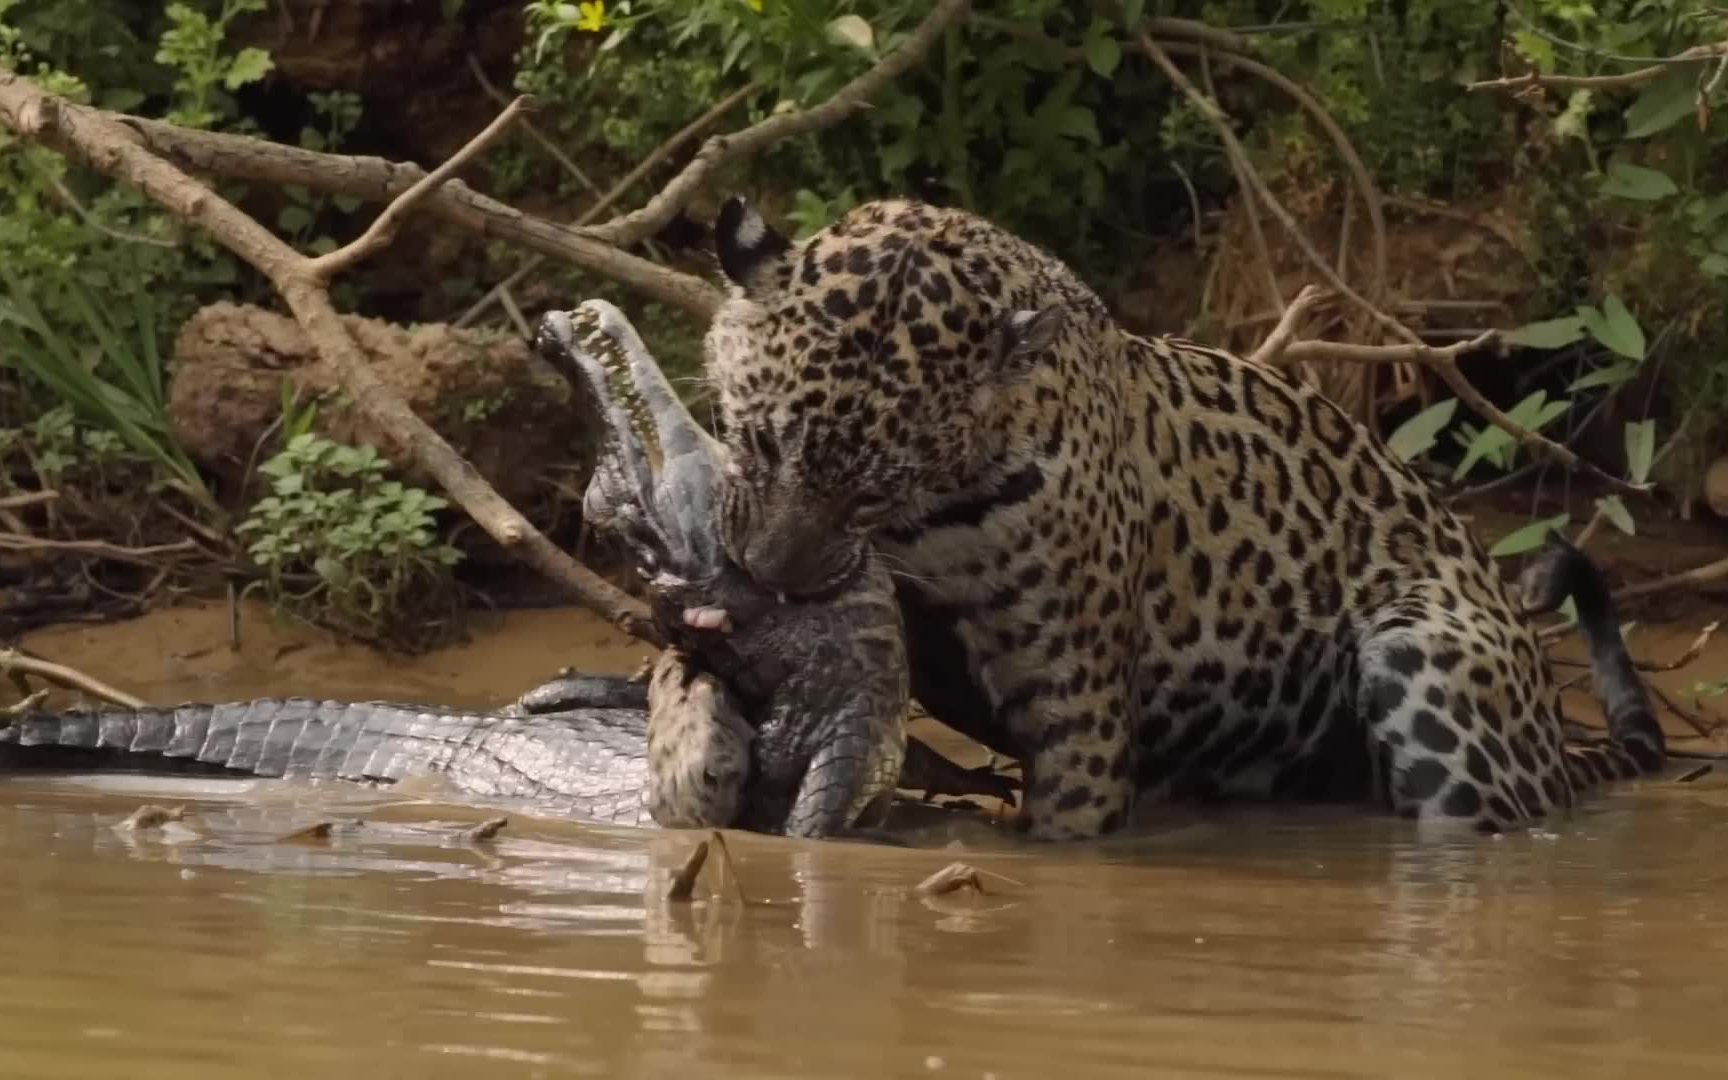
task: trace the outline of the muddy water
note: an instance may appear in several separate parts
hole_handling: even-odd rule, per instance
[[[953,850],[906,850],[734,836],[737,884],[704,874],[693,906],[665,902],[666,880],[693,843],[687,835],[516,818],[495,843],[476,849],[455,837],[484,814],[420,793],[185,779],[0,779],[0,1072],[6,1078],[303,1076],[450,1077],[615,1076],[619,1077],[1680,1076],[1728,1074],[1728,780],[1629,787],[1546,829],[1493,840],[1418,844],[1400,825],[1334,815],[1245,813],[1173,820],[1143,836],[1039,851],[1010,847],[981,829],[957,834]],[[28,646],[156,699],[225,698],[296,690],[488,704],[584,651],[590,666],[633,667],[641,651],[571,612],[514,613],[464,651],[397,663],[268,628],[249,615],[240,653],[229,653],[220,611],[162,612],[129,627],[38,633]],[[922,898],[909,887],[955,857],[990,872],[985,894]],[[186,820],[150,836],[111,827],[143,801],[186,804]],[[282,834],[314,820],[365,821],[327,842],[281,842]]]

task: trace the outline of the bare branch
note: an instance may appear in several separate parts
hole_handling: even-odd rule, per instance
[[[467,163],[495,143],[530,105],[531,99],[524,95],[516,98],[484,129],[433,171],[423,176],[386,206],[359,238],[340,248],[309,260],[304,269],[319,281],[328,281],[336,274],[351,267],[391,242],[401,222]]]
[[[49,550],[154,566],[165,556],[201,552],[196,544],[189,539],[169,544],[140,547],[128,547],[97,540],[57,540],[13,533],[0,533],[0,550],[25,551]]]
[[[0,672],[32,675],[59,686],[80,691],[92,697],[128,708],[142,708],[146,703],[141,699],[112,687],[75,669],[26,655],[16,649],[0,648]]]
[[[1306,285],[1285,309],[1280,319],[1271,332],[1249,358],[1252,362],[1273,365],[1280,363],[1295,333],[1301,318],[1329,294],[1315,285]],[[1315,341],[1308,344],[1322,344]]]
[[[245,136],[183,128],[157,121],[62,102],[61,111],[76,122],[96,118],[122,127],[128,138],[184,169],[236,179],[281,185],[294,184],[329,194],[343,194],[372,202],[387,201],[403,193],[427,174],[419,166],[380,158],[321,153]],[[458,179],[449,181],[428,196],[420,209],[448,224],[492,238],[504,240],[601,274],[702,321],[710,317],[722,299],[722,292],[697,276],[681,273],[579,235],[569,227],[527,214],[477,192]]]
[[[612,205],[653,168],[686,142],[718,120],[761,88],[761,83],[751,82],[726,97],[660,144],[578,216],[572,224],[573,229],[587,225]],[[503,299],[521,280],[538,267],[545,255],[537,254],[525,262],[460,316],[453,325],[459,328],[469,325],[494,303]]]
[[[60,497],[58,491],[52,490],[16,493],[12,495],[0,497],[0,510],[13,510],[55,501]]]
[[[1703,585],[1728,577],[1728,557],[1694,569],[1636,585],[1622,587],[1614,592],[1614,599],[1620,600],[1649,595],[1687,586]]]
[[[599,196],[600,191],[597,185],[576,162],[530,120],[525,118],[520,121],[521,128],[551,157],[593,195]],[[513,100],[490,81],[476,56],[471,51],[467,58],[469,68],[483,92],[501,106],[509,106]]]
[[[1728,56],[1728,42],[1693,47],[1671,57],[1662,58],[1648,66],[1620,74],[1587,76],[1571,75],[1545,75],[1534,70],[1524,75],[1475,82],[1466,86],[1469,91],[1485,90],[1506,91],[1516,93],[1535,87],[1562,89],[1614,89],[1638,85],[1655,79],[1666,73],[1671,65]]]
[[[410,454],[499,544],[569,590],[577,600],[631,635],[659,644],[660,638],[644,606],[562,552],[484,481],[475,469],[382,382],[332,306],[323,278],[313,270],[314,264],[227,201],[148,149],[124,126],[99,111],[73,107],[14,72],[0,71],[0,121],[21,135],[78,158],[111,177],[134,186],[182,220],[203,227],[217,241],[269,277],[308,336],[360,408]],[[447,190],[430,183],[422,187],[431,205],[444,204]]]
[[[777,141],[830,127],[866,104],[868,99],[917,63],[947,27],[967,10],[969,0],[938,0],[929,14],[897,48],[823,102],[809,108],[778,114],[738,133],[711,137],[687,166],[640,209],[602,225],[579,230],[583,236],[620,247],[629,246],[661,230],[682,210],[711,173],[725,164],[754,154]]]

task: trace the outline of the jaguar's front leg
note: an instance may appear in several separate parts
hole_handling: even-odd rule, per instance
[[[1043,840],[1087,839],[1113,832],[1127,824],[1134,800],[1131,726],[1129,722],[1127,685],[1090,694],[1064,695],[1061,680],[1045,680],[1045,694],[1030,698],[1017,714],[1007,717],[1018,743],[1025,748],[1024,808],[1015,826],[1032,838]]]

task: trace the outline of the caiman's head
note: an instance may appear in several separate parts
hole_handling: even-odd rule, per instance
[[[570,312],[549,312],[536,330],[536,349],[567,378],[584,386],[602,413],[601,450],[583,502],[584,522],[621,538],[632,548],[644,577],[659,592],[705,585],[719,574],[723,560],[716,529],[720,448],[694,421],[622,313],[606,301],[589,300]]]
[[[1062,306],[1020,311],[1003,305],[998,265],[969,245],[969,231],[989,226],[921,203],[896,201],[867,204],[795,245],[736,197],[725,204],[714,226],[720,267],[734,287],[704,339],[708,372],[717,390],[728,457],[721,496],[720,539],[728,554],[764,588],[784,594],[818,596],[852,581],[866,563],[872,533],[910,521],[931,496],[962,489],[1016,437],[1010,399],[1027,381],[1036,355],[1049,348],[1065,323]]]

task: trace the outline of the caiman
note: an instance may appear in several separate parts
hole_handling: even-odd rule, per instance
[[[834,835],[876,822],[897,786],[943,794],[1012,797],[1012,783],[990,769],[966,770],[905,736],[907,669],[892,588],[877,565],[830,595],[783,604],[757,587],[720,552],[714,519],[720,461],[713,440],[695,424],[621,312],[594,300],[569,313],[549,313],[538,328],[536,345],[568,377],[581,377],[603,409],[604,446],[583,503],[586,521],[621,538],[635,555],[658,622],[671,640],[646,687],[616,676],[565,676],[531,690],[492,713],[376,701],[355,703],[292,698],[146,708],[28,712],[0,730],[0,762],[199,771],[385,783],[436,773],[465,795],[532,800],[537,811],[617,824],[736,827],[806,836]]]

